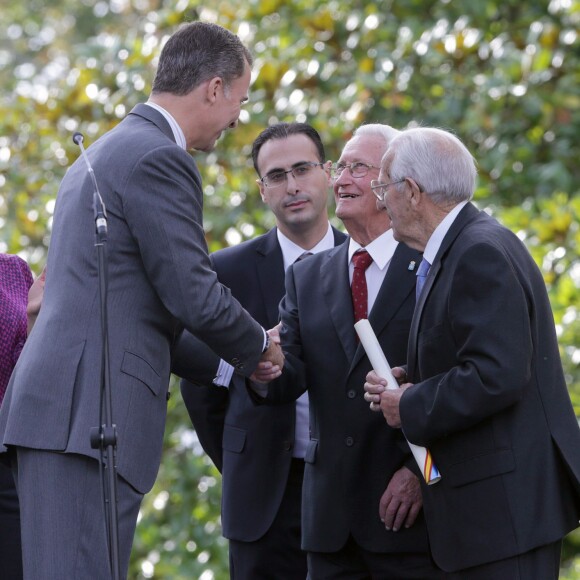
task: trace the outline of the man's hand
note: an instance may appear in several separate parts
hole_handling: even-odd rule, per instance
[[[401,421],[399,411],[399,405],[400,399],[406,389],[413,385],[410,383],[405,383],[398,389],[387,389],[387,381],[378,376],[375,371],[370,371],[367,375],[364,386],[365,392],[364,399],[370,403],[371,410],[376,411],[381,410],[389,426],[396,428],[401,428]],[[397,367],[392,370],[394,376],[399,381],[406,377],[403,369]]]
[[[280,332],[283,326],[282,322],[279,322],[278,325],[267,331],[267,333],[272,341],[276,342],[276,344],[280,344]]]
[[[415,521],[422,507],[422,498],[419,478],[405,466],[395,472],[381,498],[379,505],[379,515],[387,530],[398,531],[403,526],[407,528],[411,527]]]
[[[45,267],[39,277],[37,277],[30,288],[28,293],[27,316],[27,332],[29,335],[31,331],[41,307],[43,297],[46,273],[46,267]]]

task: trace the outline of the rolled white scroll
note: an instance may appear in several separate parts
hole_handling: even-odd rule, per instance
[[[399,385],[392,374],[390,366],[371,326],[367,319],[360,319],[354,326],[356,331],[374,370],[381,377],[387,380],[387,389],[398,389]],[[441,475],[436,467],[433,463],[429,450],[408,442],[411,451],[422,473],[427,484],[431,485],[437,482],[441,479]]]

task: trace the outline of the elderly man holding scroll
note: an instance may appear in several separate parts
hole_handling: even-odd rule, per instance
[[[424,281],[411,326],[406,370],[392,369],[403,384],[398,390],[388,390],[373,372],[366,377],[367,400],[379,404],[390,427],[401,428],[410,442],[427,447],[442,475],[437,485],[423,487],[424,506],[433,558],[451,580],[550,580],[558,577],[561,537],[578,526],[580,512],[580,430],[570,402],[563,373],[551,309],[542,275],[523,243],[515,235],[472,204],[476,173],[473,157],[455,135],[437,129],[421,128],[402,132],[392,142],[382,162],[378,183],[372,184],[391,219],[394,238],[424,252],[419,274]]]

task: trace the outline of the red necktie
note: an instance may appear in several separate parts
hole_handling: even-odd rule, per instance
[[[351,288],[355,323],[362,319],[367,318],[368,314],[368,293],[365,272],[372,262],[372,258],[366,250],[362,250],[355,253],[352,257],[352,261],[354,269]]]

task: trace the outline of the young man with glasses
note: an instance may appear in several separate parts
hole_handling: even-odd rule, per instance
[[[443,577],[430,560],[416,465],[400,432],[389,428],[370,411],[363,397],[364,378],[371,365],[356,337],[353,325],[358,316],[368,318],[388,359],[393,363],[405,360],[407,342],[415,301],[415,266],[420,260],[420,254],[393,240],[388,214],[379,209],[370,187],[371,180],[378,177],[381,159],[391,141],[399,132],[385,125],[367,125],[359,128],[343,150],[334,172],[334,191],[337,215],[343,222],[350,236],[349,242],[297,264],[289,269],[286,278],[286,294],[280,306],[282,327],[280,337],[286,360],[282,375],[267,385],[252,384],[257,394],[267,397],[260,402],[275,404],[293,400],[307,390],[310,396],[311,432],[307,450],[303,492],[303,547],[308,551],[308,567],[311,580],[410,579],[430,580]],[[270,379],[268,364],[253,377],[264,382]],[[366,261],[367,270],[357,275],[358,261]]]
[[[184,363],[177,355],[174,366],[176,372],[206,386],[182,381],[182,394],[202,445],[222,473],[222,519],[224,536],[230,540],[230,575],[237,580],[259,580],[263,579],[302,580],[306,579],[306,554],[301,549],[301,495],[305,452],[308,442],[308,399],[306,394],[296,401],[274,407],[256,406],[249,397],[243,378],[235,375],[231,381],[227,366],[210,354],[202,362],[199,348],[193,358],[186,354]],[[323,144],[315,129],[304,123],[280,123],[267,127],[253,143],[252,157],[258,177],[257,182],[262,199],[275,215],[276,227],[263,236],[214,253],[211,258],[219,279],[254,317],[269,329],[279,322],[278,305],[284,293],[285,270],[305,253],[315,254],[343,242],[346,236],[330,226],[327,213],[330,184],[330,162],[326,162]],[[216,374],[220,376],[213,382],[228,385],[229,389],[216,387],[212,382]],[[183,337],[179,347],[179,352],[192,337]],[[199,367],[208,368],[209,375],[203,379]]]

